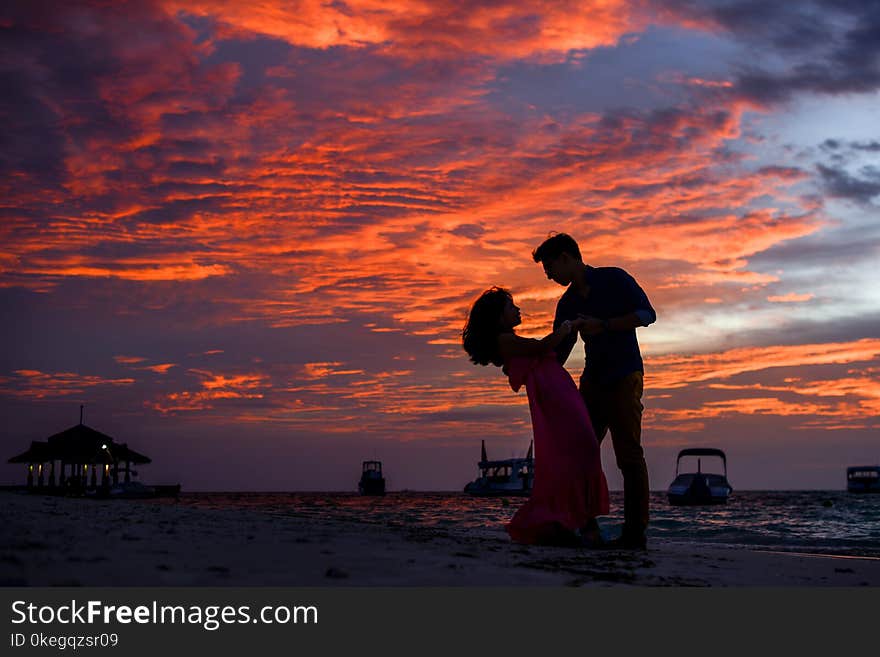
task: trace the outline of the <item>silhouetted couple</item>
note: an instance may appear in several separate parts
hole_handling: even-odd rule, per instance
[[[647,469],[641,444],[643,366],[635,329],[653,323],[657,316],[643,290],[625,270],[613,267],[594,267],[584,264],[577,242],[562,232],[547,239],[533,253],[534,262],[541,263],[548,278],[567,288],[557,305],[553,332],[541,339],[522,338],[514,332],[522,319],[510,291],[497,287],[486,290],[473,305],[463,332],[463,347],[475,364],[501,366],[515,392],[525,385],[529,402],[535,445],[535,479],[530,498],[515,514],[506,528],[514,541],[531,544],[602,546],[626,549],[645,549],[649,490]],[[609,513],[608,490],[601,464],[599,445],[609,429],[617,463],[624,480],[624,524],[621,536],[607,544],[602,542],[596,517]],[[586,358],[579,388],[563,366],[580,334],[584,342]]]

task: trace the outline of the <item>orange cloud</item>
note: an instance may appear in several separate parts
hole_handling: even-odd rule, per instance
[[[112,379],[69,372],[47,373],[37,370],[22,369],[14,372],[16,378],[0,377],[0,394],[31,400],[41,400],[82,394],[90,389],[102,386],[116,387],[133,385],[136,380],[130,378]]]
[[[259,373],[227,375],[221,374],[216,374],[208,371],[196,369],[190,369],[189,372],[197,375],[202,379],[201,383],[202,387],[208,390],[216,390],[228,388],[247,389],[251,389],[264,386],[268,384],[267,377],[263,374]]]
[[[151,366],[147,366],[139,369],[147,370],[159,374],[165,374],[172,368],[178,366],[173,363],[165,363]]]
[[[315,380],[322,379],[328,376],[347,376],[363,374],[365,370],[357,369],[345,369],[342,362],[315,362],[304,364],[302,370],[302,378],[306,380]]]
[[[866,339],[854,342],[745,348],[690,357],[661,357],[648,359],[647,389],[676,390],[675,394],[650,395],[646,426],[659,431],[702,431],[708,421],[737,416],[772,416],[795,419],[794,429],[815,429],[868,428],[880,426],[880,380],[877,376],[878,368],[869,366],[850,369],[849,375],[829,379],[821,377],[822,368],[851,363],[876,363],[880,355],[880,340]],[[785,378],[780,384],[755,381],[757,377],[768,378],[781,368],[799,371],[798,376]],[[705,397],[705,391],[713,391],[727,396],[721,400],[707,399],[695,407],[687,402],[696,396]],[[734,377],[752,379],[745,382],[729,382]]]
[[[650,385],[652,389],[668,389],[681,387],[713,379],[726,379],[736,375],[774,368],[876,361],[880,356],[880,339],[866,338],[853,342],[740,348],[718,353],[659,356],[647,359],[650,365]]]
[[[189,2],[166,0],[163,4],[171,16],[179,11],[214,18],[223,24],[222,36],[264,35],[284,40],[294,45],[322,49],[341,46],[360,48],[377,45],[395,54],[416,57],[447,57],[464,53],[507,58],[541,57],[557,59],[569,51],[614,45],[622,36],[641,27],[646,21],[636,13],[637,5],[619,0],[565,1],[535,6],[530,3],[514,2],[493,3],[489,6],[428,2],[401,2],[397,0],[361,0],[341,6],[314,0],[308,0],[288,6],[274,2],[257,2],[244,6],[234,0],[216,0]]]
[[[118,363],[128,365],[144,362],[148,359],[140,357],[126,356],[120,355],[113,358]]]
[[[807,293],[805,294],[790,293],[785,295],[776,295],[767,297],[767,301],[774,303],[796,303],[809,301],[813,299],[815,295]]]
[[[34,260],[32,266],[21,268],[18,273],[26,275],[47,275],[55,277],[85,277],[116,278],[135,281],[175,281],[198,280],[213,276],[223,276],[229,273],[229,269],[221,265],[211,265],[203,266],[199,264],[158,266],[147,263],[137,266],[130,266],[136,263],[119,262],[109,267],[66,265],[62,262],[41,262]]]
[[[237,374],[220,374],[200,369],[189,369],[188,373],[196,375],[200,380],[200,389],[169,392],[162,395],[158,398],[144,403],[145,406],[163,414],[174,414],[182,412],[208,411],[224,401],[261,400],[273,386],[268,375],[259,373]]]

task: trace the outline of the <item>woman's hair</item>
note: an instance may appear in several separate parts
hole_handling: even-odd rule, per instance
[[[484,292],[474,303],[470,311],[467,322],[462,332],[462,341],[464,349],[468,354],[473,363],[483,365],[493,364],[497,366],[502,366],[503,362],[498,351],[497,338],[503,331],[499,321],[508,300],[512,300],[512,295],[508,290],[498,287],[492,287]]]

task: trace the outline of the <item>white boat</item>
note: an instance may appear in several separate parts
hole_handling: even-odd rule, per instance
[[[381,461],[371,460],[369,461],[364,461],[362,465],[362,474],[358,485],[360,495],[380,496],[385,494],[385,480],[382,474],[382,465]]]
[[[727,479],[726,456],[722,450],[711,448],[692,448],[679,451],[676,463],[675,478],[669,487],[667,492],[669,503],[675,506],[725,504],[733,491]],[[679,474],[679,466],[682,458],[687,456],[715,456],[721,458],[724,470],[723,474],[701,472],[701,459],[697,458],[697,471]]]
[[[847,491],[851,493],[880,493],[880,466],[852,466],[847,468]]]
[[[530,444],[526,457],[497,460],[488,460],[484,441],[482,441],[481,458],[477,465],[480,470],[480,477],[464,486],[464,492],[471,495],[480,496],[528,496],[533,488],[534,474],[533,444]]]
[[[129,481],[116,484],[111,486],[92,489],[86,491],[86,496],[97,499],[127,499],[150,498],[167,495],[166,491],[159,492],[155,487],[148,486],[138,481]],[[163,488],[171,488],[167,486]],[[179,492],[179,485],[177,489]]]
[[[109,492],[110,498],[150,498],[156,496],[156,490],[153,486],[148,486],[138,481],[130,481],[111,486]]]

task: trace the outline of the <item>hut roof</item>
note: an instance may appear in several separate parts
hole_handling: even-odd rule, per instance
[[[53,460],[59,460],[75,463],[111,463],[119,461],[129,461],[136,464],[146,464],[151,462],[150,458],[131,449],[125,444],[117,444],[111,437],[83,424],[79,424],[51,436],[45,441],[34,441],[27,451],[9,459],[9,463],[43,462]]]
[[[44,442],[32,441],[30,448],[24,452],[9,459],[8,463],[34,463],[43,462],[51,460],[48,443]]]

